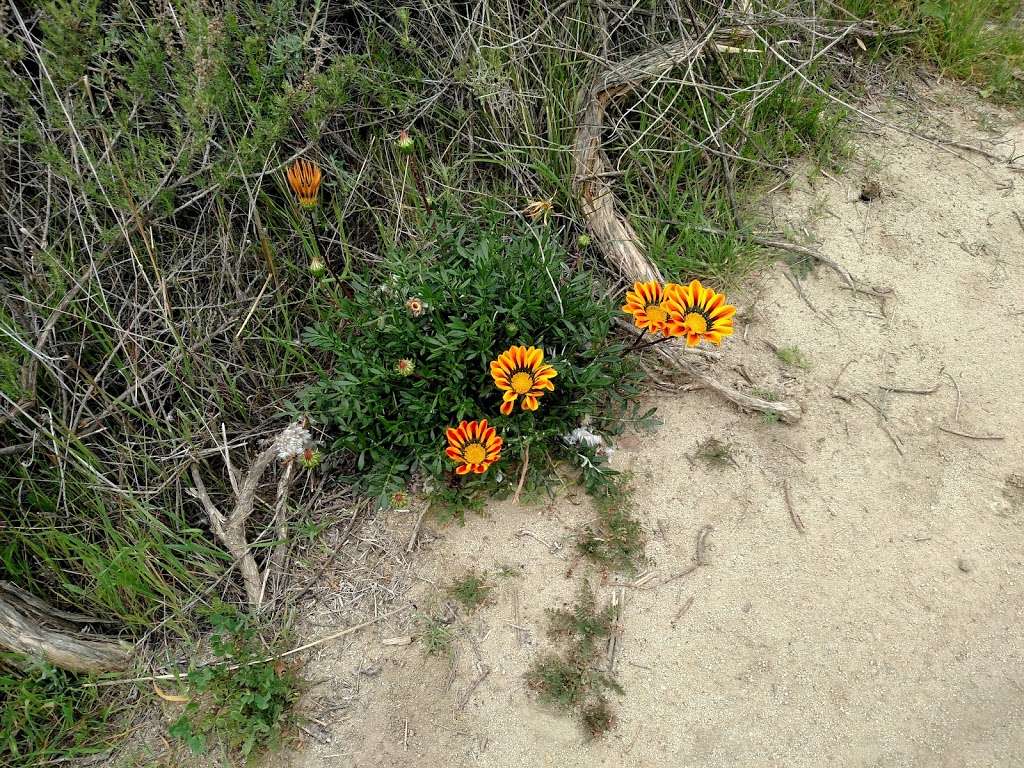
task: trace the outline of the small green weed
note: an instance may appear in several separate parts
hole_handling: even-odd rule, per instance
[[[218,739],[233,754],[245,759],[280,744],[292,719],[291,709],[299,693],[300,677],[291,666],[282,662],[260,662],[266,654],[248,620],[234,615],[219,614],[212,617],[215,631],[211,638],[211,647],[219,662],[193,669],[187,675],[188,685],[196,695],[186,706],[185,711],[171,726],[170,735],[185,743],[194,754],[205,754],[210,738]]]
[[[779,402],[784,399],[784,395],[774,390],[761,387],[757,387],[752,390],[752,395],[768,402]]]
[[[604,695],[606,689],[622,694],[624,690],[612,676],[598,670],[598,665],[604,654],[601,641],[607,639],[614,630],[615,612],[611,605],[599,610],[593,591],[585,580],[580,586],[575,605],[569,610],[549,611],[550,621],[549,636],[565,644],[562,654],[550,653],[536,660],[526,674],[528,686],[536,692],[541,700],[577,713],[589,735],[597,737],[613,726],[614,719]]]
[[[612,729],[615,725],[615,717],[605,696],[599,696],[593,701],[583,706],[581,713],[582,724],[587,732],[591,737],[597,737]]]
[[[608,480],[593,495],[597,521],[582,531],[577,541],[577,550],[591,561],[601,566],[632,573],[643,559],[645,540],[641,524],[632,514],[630,504],[630,490],[627,478],[619,476]]]
[[[739,467],[733,455],[733,446],[729,443],[721,441],[714,437],[710,437],[697,445],[696,456],[711,465],[723,466],[730,465]]]
[[[783,346],[776,349],[776,355],[779,360],[788,366],[795,367],[805,370],[809,369],[811,366],[810,362],[804,353],[796,346]]]
[[[487,601],[493,587],[487,583],[486,573],[478,574],[472,571],[453,583],[449,589],[449,593],[469,611],[474,611]]]
[[[419,640],[426,654],[432,656],[446,655],[452,651],[453,633],[447,624],[437,617],[424,617],[421,621],[421,627],[419,635]]]

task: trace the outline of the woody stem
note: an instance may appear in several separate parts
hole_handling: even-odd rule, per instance
[[[645,337],[647,333],[647,329],[645,327],[640,334],[636,336],[631,346],[623,351],[622,356],[624,357],[631,352],[635,350],[638,346],[641,340]]]

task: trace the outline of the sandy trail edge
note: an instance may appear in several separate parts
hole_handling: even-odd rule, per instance
[[[712,524],[710,566],[653,591],[627,590],[618,673],[627,693],[616,701],[619,727],[603,740],[587,742],[573,721],[530,700],[522,677],[532,658],[547,646],[544,610],[571,598],[576,585],[571,533],[591,515],[584,499],[572,497],[544,509],[493,505],[487,518],[440,530],[414,564],[417,580],[407,596],[423,606],[467,568],[511,568],[521,575],[498,578],[493,603],[458,622],[455,663],[425,658],[418,646],[388,647],[380,639],[409,632],[409,623],[387,623],[341,645],[324,647],[308,666],[318,684],[306,703],[326,727],[323,741],[271,762],[295,766],[724,766],[1024,766],[1024,493],[1009,478],[1024,472],[1024,229],[1013,213],[1024,210],[1024,179],[979,157],[960,159],[891,131],[861,140],[850,172],[840,180],[802,178],[770,201],[777,226],[814,234],[825,252],[859,276],[896,289],[884,315],[877,300],[843,291],[832,273],[819,269],[804,282],[813,313],[776,269],[764,272],[743,299],[756,310],[728,347],[723,368],[742,364],[753,378],[801,400],[807,415],[795,428],[765,423],[701,392],[655,400],[665,425],[654,435],[628,439],[615,456],[616,466],[634,472],[637,509],[650,535],[651,567],[664,574],[689,563],[700,526]],[[936,115],[962,138],[1001,124],[1012,141],[1024,143],[1024,126],[949,89],[928,94]],[[686,458],[710,435],[733,444],[739,468],[713,468]],[[958,423],[953,421],[957,394],[945,375],[934,395],[886,393],[878,385],[930,387],[943,367],[963,391]],[[781,365],[762,342],[798,346],[810,363],[808,370]],[[857,200],[865,173],[880,180],[884,196],[868,204]],[[938,426],[1005,437],[983,442],[941,432]],[[784,501],[784,482],[807,533],[796,531]],[[553,553],[535,538],[515,535],[524,528],[559,549]],[[692,597],[692,607],[675,623],[678,610]],[[488,677],[470,690],[485,665]]]

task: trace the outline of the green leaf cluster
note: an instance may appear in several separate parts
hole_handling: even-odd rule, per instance
[[[416,472],[438,478],[451,466],[444,454],[446,428],[464,420],[487,419],[505,439],[503,460],[517,459],[528,442],[539,467],[566,452],[560,438],[591,414],[621,413],[638,393],[640,379],[634,363],[610,332],[619,307],[591,272],[575,269],[562,248],[543,230],[515,224],[494,214],[471,220],[442,215],[434,217],[421,236],[385,253],[379,265],[352,280],[349,297],[340,297],[335,315],[305,330],[303,342],[327,353],[322,374],[302,395],[303,407],[315,418],[333,428],[334,448],[350,455],[355,467],[380,486]],[[502,395],[489,374],[489,363],[511,345],[538,346],[558,372],[554,392],[545,392],[537,412],[515,410],[508,418],[499,414]],[[403,377],[396,368],[398,360],[412,360],[414,374]],[[417,317],[406,305],[413,298],[425,307]]]

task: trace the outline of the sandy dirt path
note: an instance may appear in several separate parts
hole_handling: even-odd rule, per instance
[[[634,473],[636,510],[649,534],[651,584],[691,563],[698,531],[710,524],[707,567],[651,589],[626,589],[616,670],[626,694],[613,698],[619,726],[601,740],[588,741],[573,720],[532,700],[522,678],[531,660],[548,647],[545,611],[571,599],[584,567],[573,558],[573,533],[593,515],[585,498],[571,494],[548,506],[493,505],[486,517],[431,531],[414,561],[405,596],[422,607],[437,602],[440,590],[470,567],[518,574],[498,577],[492,602],[475,614],[455,619],[455,661],[425,657],[420,647],[383,645],[382,638],[411,634],[411,616],[385,622],[341,645],[324,646],[308,669],[320,681],[308,698],[325,731],[284,761],[295,767],[348,766],[665,766],[818,768],[822,766],[1023,766],[1024,754],[1024,228],[1024,176],[968,151],[957,157],[894,131],[860,137],[847,173],[837,178],[799,176],[768,202],[772,223],[796,238],[811,236],[826,254],[868,281],[895,289],[889,302],[843,290],[833,273],[818,267],[803,283],[812,311],[777,269],[765,270],[738,299],[749,308],[720,365],[725,379],[737,380],[736,365],[761,385],[800,401],[806,414],[798,425],[771,424],[700,390],[654,399],[664,424],[655,434],[631,436],[614,453],[615,466]],[[996,128],[1024,146],[1024,126],[951,90],[929,94],[942,108],[925,126],[961,139]],[[709,436],[732,444],[736,466],[714,467],[692,456]],[[782,364],[768,345],[799,347],[808,367]],[[866,203],[858,199],[865,175],[880,182],[882,197]],[[400,548],[412,518],[398,516],[393,534]],[[603,600],[616,591],[611,577],[593,579]],[[890,393],[880,386],[931,389],[931,394]],[[1003,439],[971,439],[942,429]]]

